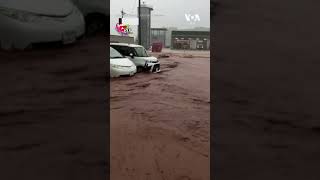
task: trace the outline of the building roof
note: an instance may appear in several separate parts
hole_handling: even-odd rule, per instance
[[[153,10],[153,6],[145,4],[141,4],[141,8],[148,8],[152,10]]]
[[[121,43],[110,43],[110,45],[124,46],[131,47],[141,47],[143,46],[135,44]]]
[[[160,30],[167,31],[167,28],[151,28],[151,30]]]
[[[127,38],[135,38],[131,36],[127,36],[115,35],[111,35],[110,33],[110,37],[114,37]]]
[[[206,36],[210,36],[210,31],[191,31],[177,30],[173,30],[172,32],[172,36],[179,35],[195,35]]]

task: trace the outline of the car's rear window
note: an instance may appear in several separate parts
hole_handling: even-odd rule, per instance
[[[116,58],[120,58],[124,56],[118,52],[118,51],[111,47],[110,48],[110,57],[111,59]]]
[[[125,46],[121,46],[113,45],[111,46],[118,51],[123,55],[125,56],[129,56],[130,52],[129,54],[129,48]]]

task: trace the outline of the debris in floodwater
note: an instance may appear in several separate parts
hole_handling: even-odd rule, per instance
[[[171,56],[168,54],[161,54],[157,57],[160,58],[169,58]]]
[[[182,56],[185,58],[193,58],[193,55],[186,55]]]

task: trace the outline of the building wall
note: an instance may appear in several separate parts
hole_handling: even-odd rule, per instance
[[[151,43],[156,42],[161,42],[163,45],[164,47],[166,44],[166,29],[151,29]]]
[[[181,49],[200,50],[209,50],[210,48],[209,43],[210,45],[210,32],[206,31],[172,31],[171,42],[172,42],[171,49]]]
[[[197,47],[197,40],[193,39],[194,40],[189,40],[191,41],[190,45],[190,49],[196,49]]]
[[[135,44],[134,43],[134,38],[129,36],[122,36],[114,35],[110,35],[110,42],[123,43]]]
[[[165,47],[170,48],[172,44],[171,38],[172,36],[172,31],[174,30],[178,30],[178,28],[174,27],[169,27],[168,29],[167,27],[166,38],[166,43]]]

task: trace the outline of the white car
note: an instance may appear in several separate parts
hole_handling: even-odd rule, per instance
[[[111,47],[110,48],[110,76],[112,77],[129,76],[133,76],[137,71],[137,69],[134,63],[127,58],[125,57],[116,50]]]
[[[132,61],[133,61],[136,66],[137,66],[138,72],[145,70],[152,72],[160,72],[160,62],[156,57],[150,56],[148,54],[144,47],[139,45],[134,44],[118,43],[110,43],[111,48],[112,47],[128,58]]]
[[[83,35],[85,31],[85,24],[83,15],[80,11],[71,1],[67,0],[0,0],[0,48],[7,49],[24,49],[38,43],[60,42],[64,44],[74,43],[77,39]]]

